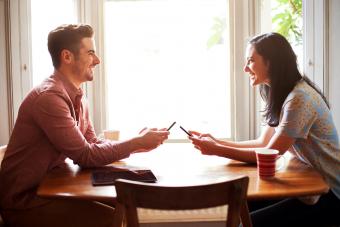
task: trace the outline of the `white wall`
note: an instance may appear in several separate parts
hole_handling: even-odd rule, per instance
[[[5,32],[5,5],[4,0],[0,0],[0,145],[6,144],[8,143],[9,135],[9,130],[8,109],[7,94],[6,63]]]
[[[339,134],[340,134],[340,87],[340,59],[339,55],[340,51],[340,28],[339,24],[340,18],[340,0],[330,0],[329,3],[329,62],[329,99],[331,104],[331,108],[337,129]]]

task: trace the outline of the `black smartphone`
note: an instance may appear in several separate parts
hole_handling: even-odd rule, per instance
[[[192,136],[192,134],[190,133],[181,126],[180,127],[188,136]]]
[[[174,122],[168,127],[167,131],[169,131],[176,123],[176,121]]]

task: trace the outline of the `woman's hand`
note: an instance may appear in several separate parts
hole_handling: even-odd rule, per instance
[[[202,154],[207,155],[219,155],[218,149],[219,145],[215,138],[213,137],[209,134],[199,134],[202,136],[199,136],[193,132],[191,130],[191,133],[196,136],[192,136],[188,138],[192,141],[192,142],[195,148],[201,151]]]
[[[202,138],[209,138],[213,140],[218,143],[218,140],[211,135],[212,134],[206,133],[200,133],[196,131],[190,131],[192,130],[188,131],[197,138],[201,139]]]
[[[146,152],[152,150],[156,148],[164,142],[164,140],[168,139],[169,132],[164,128],[160,129],[154,128],[145,128],[140,131],[138,138],[137,136],[137,147],[139,148],[134,151],[137,152]]]

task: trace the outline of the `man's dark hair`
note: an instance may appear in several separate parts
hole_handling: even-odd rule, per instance
[[[62,50],[66,49],[72,52],[76,56],[78,56],[80,48],[81,40],[84,38],[89,38],[93,37],[94,32],[90,25],[81,25],[69,24],[67,25],[63,25],[58,27],[50,32],[48,36],[48,49],[52,59],[53,65],[55,69],[59,68],[60,64],[60,57]]]
[[[268,76],[270,85],[262,84],[260,86],[260,93],[262,98],[266,103],[264,111],[264,116],[268,125],[274,127],[279,124],[281,109],[284,102],[288,95],[293,89],[297,82],[303,79],[320,94],[328,106],[326,98],[313,82],[309,80],[306,76],[302,76],[298,69],[297,58],[291,46],[285,37],[277,33],[267,33],[250,39],[249,44],[254,46],[255,49],[258,54],[263,57],[264,61],[268,64]]]

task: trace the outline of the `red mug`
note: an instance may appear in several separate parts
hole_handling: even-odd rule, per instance
[[[279,151],[278,150],[263,148],[257,148],[259,149],[255,149],[257,161],[258,173],[260,178],[263,179],[269,179],[274,177],[275,176],[276,168],[276,161],[278,157],[279,153]]]

